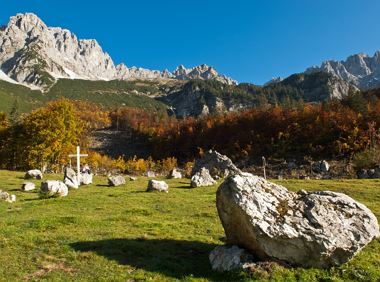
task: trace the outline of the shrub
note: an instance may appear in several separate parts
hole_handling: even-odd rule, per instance
[[[380,146],[378,145],[371,148],[358,153],[354,154],[353,159],[353,164],[356,170],[373,168],[377,165],[380,165]]]

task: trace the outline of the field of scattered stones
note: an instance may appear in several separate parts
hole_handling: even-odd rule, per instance
[[[149,178],[143,177],[130,180],[126,177],[126,183],[116,187],[110,187],[107,178],[95,176],[92,184],[75,189],[71,189],[66,197],[41,197],[39,189],[42,180],[34,179],[28,180],[38,188],[31,191],[21,191],[25,173],[5,171],[0,171],[0,189],[16,196],[17,200],[13,203],[0,202],[0,244],[1,248],[0,265],[0,281],[40,280],[44,279],[52,281],[146,281],[171,281],[175,280],[194,281],[234,281],[238,280],[315,281],[378,281],[380,277],[380,239],[375,239],[350,261],[341,265],[325,269],[293,267],[282,263],[270,262],[251,265],[249,271],[238,270],[222,273],[212,270],[209,258],[210,252],[226,243],[226,235],[217,212],[216,201],[216,191],[222,180],[211,186],[190,189],[190,179],[156,179],[165,181],[169,188],[168,193],[147,192]],[[288,187],[291,191],[330,190],[344,193],[367,206],[380,219],[380,180],[276,180],[275,182]],[[52,175],[46,174],[44,180],[63,179],[63,175]]]

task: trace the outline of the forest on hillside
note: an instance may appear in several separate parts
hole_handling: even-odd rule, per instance
[[[164,112],[146,111],[142,109],[122,107],[111,110],[103,108],[94,103],[61,99],[52,102],[28,114],[19,114],[17,102],[9,115],[0,113],[0,164],[2,168],[14,169],[41,168],[57,170],[69,162],[68,155],[74,151],[76,145],[80,144],[84,150],[90,153],[89,161],[93,167],[106,169],[115,168],[121,171],[143,171],[154,169],[166,171],[178,165],[189,167],[192,161],[207,150],[214,149],[241,163],[248,164],[258,162],[262,156],[286,159],[343,159],[350,160],[361,159],[361,167],[370,167],[379,163],[373,153],[378,150],[380,138],[380,101],[377,91],[364,93],[354,92],[341,101],[336,100],[317,104],[299,104],[295,107],[275,106],[251,109],[238,112],[221,113],[199,118],[190,117],[183,119],[177,119]],[[115,159],[89,150],[89,138],[94,131],[105,128],[121,131],[129,131],[134,136],[144,139],[151,149],[150,158],[144,160],[140,156],[130,159],[125,159],[121,156]]]

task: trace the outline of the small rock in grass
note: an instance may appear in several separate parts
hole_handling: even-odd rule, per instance
[[[147,177],[152,178],[156,177],[156,175],[154,171],[148,171],[147,173]]]
[[[12,203],[16,201],[16,196],[14,195],[12,195],[4,191],[0,190],[0,199],[5,201],[9,203]]]
[[[22,191],[30,191],[35,190],[36,187],[34,183],[30,182],[24,182],[21,188]]]
[[[148,191],[153,191],[164,192],[168,193],[168,191],[169,187],[167,183],[163,181],[151,180],[150,180],[148,184],[147,192]]]
[[[80,177],[80,181],[81,183],[79,184],[84,185],[89,185],[93,183],[93,174],[91,173],[82,173]]]
[[[209,258],[211,265],[213,270],[221,272],[231,271],[243,268],[244,264],[253,262],[253,257],[250,253],[245,250],[234,245],[232,246],[218,246],[210,253]]]
[[[108,177],[108,185],[114,187],[124,185],[126,182],[124,177],[120,175],[116,175],[118,176],[112,176]]]
[[[182,177],[182,173],[176,169],[175,168],[171,170],[167,178],[170,179],[181,179]]]
[[[194,174],[191,178],[191,187],[193,188],[205,186],[211,186],[215,184],[216,184],[216,182],[211,176],[208,169],[206,168],[202,168],[201,170]]]
[[[37,169],[35,169],[27,171],[24,177],[26,179],[37,179],[41,180],[43,177],[42,173],[41,171]]]

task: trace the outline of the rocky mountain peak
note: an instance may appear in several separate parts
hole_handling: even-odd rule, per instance
[[[205,64],[201,64],[201,65],[191,68],[187,68],[182,65],[178,66],[173,72],[173,74],[174,78],[184,80],[196,79],[207,80],[214,80],[230,85],[237,84],[237,82],[228,77],[221,75],[212,67]]]
[[[37,15],[29,13],[12,16],[9,23],[0,30],[0,68],[4,75],[8,76],[10,80],[32,87],[37,87],[44,89],[51,87],[57,79],[63,78],[93,80],[105,80],[118,79],[122,80],[133,79],[175,79],[186,80],[195,78],[200,79],[213,79],[227,83],[233,83],[232,79],[220,75],[213,69],[206,65],[202,65],[189,70],[182,66],[178,67],[175,72],[152,70],[135,67],[128,68],[125,64],[115,65],[110,56],[104,51],[95,39],[79,39],[68,30],[57,27],[48,27]]]
[[[43,21],[36,15],[32,13],[27,13],[25,14],[18,14],[15,16],[11,17],[7,27],[10,28],[15,27],[19,29],[24,32],[29,32],[35,29],[38,30],[42,31],[46,29],[47,29],[47,27]]]
[[[307,73],[321,72],[320,71],[329,73],[337,77],[362,89],[366,89],[375,88],[380,86],[380,51],[377,51],[372,57],[364,53],[361,53],[349,56],[346,60],[338,61],[331,60],[323,62],[320,66],[314,66],[306,70],[306,74]]]

